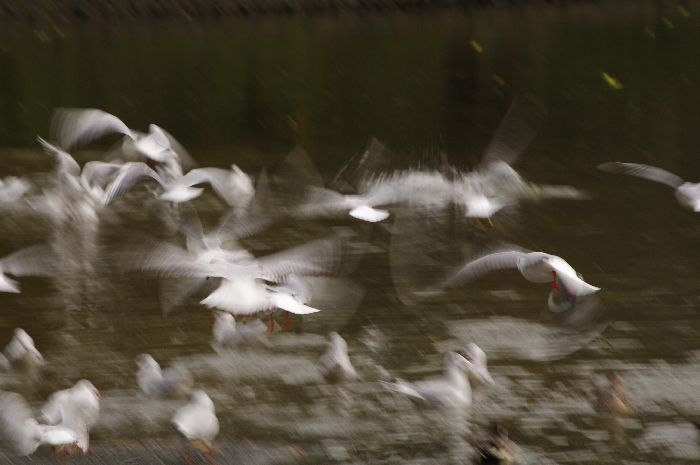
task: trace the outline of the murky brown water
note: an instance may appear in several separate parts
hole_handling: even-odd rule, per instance
[[[591,200],[531,203],[495,216],[495,228],[484,231],[450,211],[396,211],[386,224],[366,225],[346,220],[288,222],[245,242],[258,255],[330,232],[350,233],[355,246],[348,273],[318,304],[324,312],[295,321],[296,332],[269,334],[264,346],[218,352],[211,348],[211,321],[195,300],[167,318],[161,314],[157,279],[149,275],[119,272],[113,253],[134,239],[135,231],[167,238],[158,209],[148,203],[124,203],[96,229],[34,221],[15,210],[2,213],[3,253],[45,239],[61,252],[62,275],[52,280],[22,279],[22,295],[0,295],[0,345],[9,340],[13,327],[23,326],[49,361],[45,372],[32,376],[0,373],[0,389],[19,391],[36,406],[54,390],[88,377],[104,394],[101,422],[93,433],[98,461],[119,463],[122,450],[141,451],[131,440],[144,440],[148,451],[173,438],[168,419],[181,402],[145,399],[136,391],[134,356],[149,351],[164,367],[176,362],[188,367],[215,402],[222,427],[219,442],[238,451],[260,443],[259,463],[307,461],[319,463],[467,463],[472,453],[467,437],[483,432],[494,419],[505,422],[523,451],[523,463],[698,463],[700,440],[691,420],[700,417],[700,277],[700,256],[693,251],[700,237],[699,217],[683,210],[666,187],[597,171],[594,166],[609,159],[656,164],[691,180],[699,180],[700,65],[694,47],[700,35],[697,10],[650,2],[635,8],[623,5],[432,14],[424,17],[396,16],[216,22],[207,25],[159,23],[157,27],[119,25],[62,31],[5,31],[0,56],[0,119],[1,175],[50,170],[32,141],[37,133],[46,135],[50,110],[57,106],[93,106],[113,112],[136,128],[154,121],[177,135],[203,166],[237,163],[254,174],[263,166],[273,170],[296,143],[305,148],[327,181],[374,135],[395,151],[391,167],[431,164],[443,148],[458,167],[474,165],[515,93],[530,91],[547,106],[548,115],[537,137],[515,166],[531,181],[574,185],[589,193]],[[604,316],[579,331],[553,323],[545,312],[546,286],[527,283],[514,273],[494,274],[443,296],[421,293],[457,263],[482,250],[506,242],[561,255],[597,287]],[[469,412],[446,412],[422,408],[381,388],[377,381],[388,374],[414,380],[440,372],[443,352],[474,341],[486,350],[496,387],[476,392]],[[340,386],[324,384],[316,364],[331,329],[345,336],[362,381]],[[617,423],[596,413],[591,403],[593,388],[610,368],[620,374],[638,413]],[[195,203],[203,216],[213,221],[223,206],[209,194]],[[625,88],[615,90],[601,75],[613,75]],[[229,452],[220,463],[248,460]],[[176,451],[157,460],[177,461]],[[306,449],[303,458],[289,444]]]

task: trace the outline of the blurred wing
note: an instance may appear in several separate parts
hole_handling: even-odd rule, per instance
[[[47,154],[53,157],[58,168],[58,170],[73,176],[76,177],[80,176],[80,166],[70,154],[49,143],[41,137],[37,136],[37,140],[42,146]]]
[[[39,244],[19,250],[5,257],[0,260],[0,268],[6,273],[17,276],[52,276],[56,270],[56,261],[53,250],[47,244]]]
[[[228,179],[230,174],[228,170],[219,168],[199,168],[191,170],[178,181],[179,182],[187,186],[194,186],[203,183],[209,183],[212,187],[222,198],[226,199],[230,189],[228,183]]]
[[[330,185],[344,192],[355,189],[367,179],[378,175],[386,169],[390,165],[391,157],[384,144],[380,142],[377,138],[371,137],[362,151],[358,154],[352,157],[339,171],[331,182]]]
[[[618,173],[630,175],[665,184],[675,189],[685,182],[679,177],[671,173],[659,168],[641,164],[616,162],[609,162],[597,166],[600,170],[613,173]]]
[[[543,185],[530,184],[521,192],[515,194],[523,197],[533,199],[560,199],[583,200],[590,199],[589,195],[572,186]]]
[[[60,146],[70,149],[77,145],[88,143],[106,134],[118,133],[126,135],[132,138],[134,137],[132,132],[120,119],[115,116],[98,109],[71,109],[63,108],[55,111],[52,117],[51,130],[54,139],[58,141]]]
[[[97,185],[98,186],[104,186],[111,177],[112,177],[122,168],[122,164],[97,161],[92,161],[85,164],[80,175],[81,181],[84,187]]]
[[[133,187],[137,183],[145,178],[151,178],[163,186],[163,182],[160,176],[146,164],[141,162],[129,163],[122,166],[117,176],[110,184],[105,192],[103,200],[103,204],[108,205],[118,197]]]
[[[304,201],[294,210],[303,215],[325,215],[348,211],[353,207],[346,197],[346,196],[335,191],[323,188],[313,187],[309,187],[307,191]]]
[[[401,380],[395,382],[391,382],[381,381],[381,383],[386,389],[406,395],[418,399],[425,401],[427,399],[417,391],[411,384]]]
[[[292,296],[285,293],[274,293],[271,297],[271,301],[274,306],[291,313],[303,315],[319,312],[320,310],[301,303]]]
[[[451,287],[474,279],[482,275],[495,270],[517,268],[518,259],[524,257],[525,253],[517,251],[505,251],[487,255],[466,264],[453,276],[444,283],[442,287]]]
[[[323,180],[318,170],[306,151],[299,146],[295,146],[288,155],[272,174],[273,180],[277,190],[294,195],[298,195],[300,187],[310,186],[323,187]]]
[[[63,407],[68,401],[70,394],[65,390],[54,392],[49,398],[46,403],[42,406],[40,415],[42,420],[49,424],[55,425],[63,420]]]
[[[279,281],[288,274],[321,274],[330,272],[337,264],[340,256],[340,243],[334,239],[323,239],[314,241],[276,253],[261,257],[257,260],[262,276],[271,281]]]
[[[20,455],[26,455],[31,454],[35,449],[37,444],[30,436],[31,432],[27,428],[27,421],[31,419],[31,411],[25,400],[19,394],[6,392],[0,392],[0,444],[4,444]]]
[[[237,240],[242,238],[249,237],[269,227],[277,218],[280,214],[274,204],[273,198],[269,183],[268,176],[264,168],[258,176],[256,184],[255,193],[246,213],[241,215],[237,208],[232,209],[225,213],[220,220],[214,233],[222,242],[229,240]]]
[[[182,166],[186,169],[191,169],[197,166],[196,162],[186,149],[168,132],[162,128],[152,123],[149,127],[149,132],[152,134],[156,134],[159,142],[166,147],[170,147],[177,155]]]
[[[202,241],[204,237],[204,232],[200,217],[192,204],[188,203],[183,203],[179,205],[180,220],[179,229],[188,238],[193,239],[198,241]]]
[[[204,264],[196,261],[186,250],[168,243],[162,242],[154,247],[151,253],[142,262],[136,266],[144,270],[155,271],[161,276],[168,277],[180,277],[205,278],[214,274],[213,267]]]
[[[482,165],[486,165],[499,160],[511,165],[530,143],[536,134],[545,114],[545,110],[530,98],[519,97],[512,104],[494,134],[492,139],[483,156]]]
[[[14,425],[21,425],[28,419],[32,418],[31,409],[22,396],[16,393],[6,392],[0,392],[0,424],[3,427]]]
[[[160,281],[159,296],[162,312],[166,315],[181,305],[190,297],[194,295],[203,285],[206,281],[205,278],[199,277],[194,278],[176,278],[164,279]]]

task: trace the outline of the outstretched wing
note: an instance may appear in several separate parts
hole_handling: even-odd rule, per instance
[[[504,251],[490,254],[470,262],[465,265],[455,274],[444,283],[442,287],[452,287],[459,284],[470,281],[482,275],[492,271],[497,270],[517,268],[517,261],[526,254],[520,251]]]
[[[107,205],[125,192],[132,188],[138,182],[146,178],[150,178],[163,185],[164,183],[160,176],[146,164],[141,162],[129,163],[122,166],[117,176],[110,184],[105,192],[102,204]]]
[[[118,133],[134,138],[133,132],[119,119],[115,116],[98,109],[86,109],[60,108],[53,113],[51,124],[51,133],[61,146],[69,149],[81,144],[86,144],[107,134]]]
[[[66,173],[77,178],[79,176],[81,170],[79,165],[71,155],[57,147],[51,144],[39,136],[37,136],[37,140],[42,146],[47,154],[53,157],[57,166],[57,171]]]
[[[268,176],[264,168],[257,177],[255,189],[255,193],[245,213],[241,214],[238,208],[233,208],[223,215],[219,221],[216,228],[212,233],[221,241],[232,240],[237,240],[245,237],[249,237],[267,228],[279,218],[281,214],[274,202],[273,194],[270,188]]]
[[[493,162],[500,161],[510,164],[521,154],[534,138],[545,115],[544,109],[531,98],[519,97],[512,104],[494,134],[492,139],[483,156],[482,165],[487,165]]]
[[[56,263],[55,256],[51,247],[45,244],[39,244],[19,250],[1,259],[0,260],[0,267],[3,272],[16,276],[52,276],[56,270]]]
[[[320,274],[330,272],[337,263],[340,255],[340,249],[339,242],[334,239],[322,239],[314,241],[276,253],[261,257],[257,261],[261,275],[270,281],[278,281],[290,274]]]
[[[685,182],[678,176],[659,168],[641,164],[617,162],[608,162],[597,166],[600,170],[613,173],[618,173],[630,175],[642,178],[667,185],[675,189]]]
[[[90,161],[85,164],[80,175],[81,183],[84,187],[95,186],[104,186],[110,178],[122,168],[122,164],[97,161]]]
[[[185,169],[191,169],[197,166],[196,162],[186,149],[166,130],[152,123],[149,127],[149,132],[152,134],[157,134],[160,143],[174,151],[178,157],[181,164]]]

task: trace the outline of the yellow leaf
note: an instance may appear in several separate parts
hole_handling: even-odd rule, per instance
[[[606,72],[602,72],[602,76],[605,82],[611,87],[616,90],[622,90],[624,87],[620,81]]]
[[[483,48],[481,44],[475,40],[473,39],[469,41],[469,43],[474,50],[478,53],[482,53],[483,52]]]

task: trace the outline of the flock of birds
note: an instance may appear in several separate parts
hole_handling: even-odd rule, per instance
[[[254,180],[234,164],[230,169],[196,168],[190,155],[168,132],[153,124],[145,134],[129,128],[117,117],[97,109],[64,109],[56,112],[51,129],[51,142],[38,138],[39,143],[55,163],[51,184],[38,195],[29,181],[11,176],[0,181],[0,202],[9,204],[24,200],[37,215],[87,226],[98,223],[102,214],[121,199],[147,192],[175,217],[185,248],[170,242],[149,243],[147,253],[132,255],[125,265],[133,269],[147,270],[163,277],[182,279],[173,306],[205,288],[207,295],[200,303],[214,311],[213,338],[221,346],[248,344],[275,327],[274,311],[307,316],[322,310],[311,306],[312,292],[305,279],[309,276],[332,274],[339,264],[342,237],[322,238],[282,251],[256,258],[239,240],[271,226],[281,218],[303,218],[343,214],[371,224],[390,218],[392,205],[429,209],[452,203],[483,229],[499,211],[523,201],[550,198],[583,199],[585,195],[573,187],[536,185],[525,180],[510,165],[530,141],[540,112],[529,100],[515,100],[479,165],[470,172],[459,172],[443,164],[437,169],[409,170],[367,174],[356,184],[354,193],[343,193],[319,186],[309,186],[300,202],[282,205],[272,201],[265,170]],[[51,446],[59,459],[89,450],[89,433],[99,417],[100,393],[90,381],[80,380],[72,387],[52,394],[37,417],[18,393],[0,393],[0,438],[18,455],[30,455],[43,445]],[[531,283],[549,283],[560,300],[549,302],[552,312],[575,307],[577,300],[600,291],[562,258],[545,252],[526,250],[511,246],[470,261],[439,286],[445,288],[460,285],[493,270],[516,269]],[[138,387],[145,395],[164,397],[190,395],[190,401],[171,418],[174,428],[206,454],[210,454],[219,429],[214,403],[203,390],[195,389],[191,374],[175,367],[163,370],[153,357],[143,353],[136,358]],[[419,401],[462,408],[471,405],[472,389],[495,384],[488,370],[486,353],[472,342],[462,350],[445,353],[443,377],[415,382],[399,380],[381,381],[386,388]],[[51,248],[40,243],[0,259],[0,291],[20,293],[17,277],[55,274]],[[678,202],[694,211],[700,211],[700,187],[658,168],[629,163],[605,163],[599,169],[642,177],[674,187]],[[350,358],[346,341],[336,332],[329,334],[328,349],[319,362],[320,371],[332,383],[359,378]],[[18,328],[0,358],[0,368],[7,370],[46,363],[28,333]],[[476,446],[483,463],[508,463],[513,460],[514,447],[502,425],[496,425],[489,440]],[[203,194],[208,184],[228,208],[214,230],[206,232],[190,201]],[[611,373],[609,387],[600,391],[598,406],[616,415],[633,411],[618,377]],[[118,137],[118,144],[106,152],[106,161],[89,161],[81,167],[68,152],[108,136]],[[259,318],[268,315],[267,324]]]

